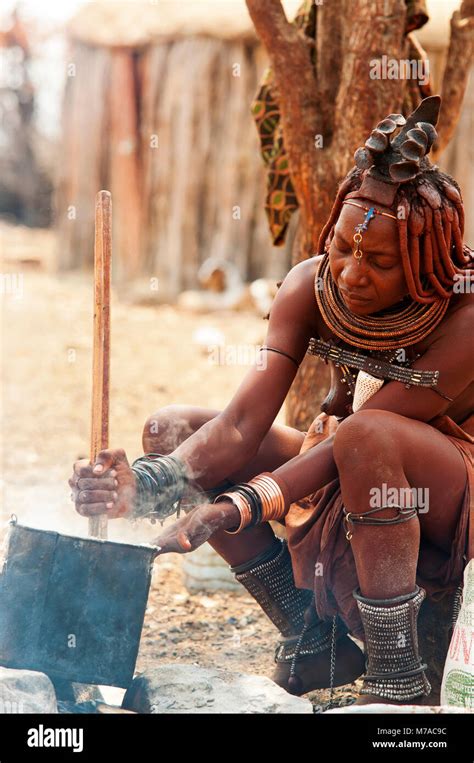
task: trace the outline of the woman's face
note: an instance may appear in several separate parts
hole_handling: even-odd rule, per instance
[[[366,214],[365,210],[350,204],[344,204],[337,222],[329,249],[329,260],[331,273],[343,300],[350,311],[360,315],[366,315],[383,310],[401,301],[408,291],[400,255],[397,223],[395,219],[377,215],[369,222],[368,229],[362,232],[360,247],[363,253],[361,259],[356,259],[353,254],[356,246],[353,240],[356,225],[363,222]],[[380,204],[375,204],[376,209],[394,215],[393,210]],[[367,207],[372,206],[366,199],[350,199]]]

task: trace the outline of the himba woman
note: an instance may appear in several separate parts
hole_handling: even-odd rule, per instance
[[[270,312],[264,364],[252,367],[223,411],[180,405],[166,406],[150,417],[143,430],[144,455],[130,466],[123,450],[103,450],[94,466],[78,460],[70,482],[80,515],[107,513],[109,517],[165,517],[183,506],[185,515],[165,528],[155,541],[161,553],[188,553],[207,541],[226,560],[234,574],[279,630],[274,680],[293,694],[351,682],[363,674],[359,703],[428,703],[431,687],[418,643],[417,616],[425,598],[454,591],[461,583],[463,570],[473,551],[469,538],[469,513],[472,509],[474,434],[473,296],[470,289],[473,252],[463,243],[464,211],[458,184],[426,158],[434,139],[441,98],[432,95],[407,118],[393,113],[380,122],[355,157],[356,165],[340,184],[330,217],[321,233],[318,254],[294,266],[283,281]],[[308,433],[274,423],[306,352],[317,354],[331,363],[332,387]],[[275,535],[269,519],[284,525],[285,540]]]

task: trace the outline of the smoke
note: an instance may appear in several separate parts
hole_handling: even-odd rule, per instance
[[[65,485],[58,484],[32,485],[25,485],[5,491],[14,495],[7,496],[6,506],[14,506],[14,512],[3,511],[1,517],[1,529],[2,535],[6,532],[11,515],[14,513],[19,524],[39,529],[55,531],[62,534],[85,538],[89,537],[88,518],[78,514],[70,497],[70,489],[65,480]],[[108,523],[108,540],[137,544],[150,543],[161,531],[161,524],[151,524],[149,520],[144,518],[137,522],[131,522],[126,519],[111,519]],[[167,519],[167,524],[176,521],[176,513]]]

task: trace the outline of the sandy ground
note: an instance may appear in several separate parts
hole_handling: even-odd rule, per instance
[[[88,455],[90,415],[92,324],[92,280],[90,274],[55,274],[53,266],[54,239],[48,231],[33,232],[1,225],[4,255],[1,272],[13,275],[10,281],[4,279],[1,297],[2,333],[3,482],[1,514],[3,532],[10,514],[15,513],[20,523],[86,536],[86,520],[75,513],[67,483],[75,458]],[[208,339],[198,343],[199,332],[207,331],[212,343],[213,332],[231,345],[257,345],[265,340],[267,322],[252,312],[222,312],[196,316],[169,305],[140,306],[121,301],[112,293],[112,324],[110,446],[125,448],[130,460],[141,454],[141,432],[145,419],[153,412],[170,403],[184,403],[220,409],[229,401],[249,367],[242,365],[213,365],[210,361]],[[277,631],[246,591],[189,592],[184,584],[181,555],[171,554],[159,558],[156,562],[136,670],[163,663],[180,662],[271,675]],[[143,543],[155,538],[161,527],[145,521],[134,527],[121,519],[110,523],[109,538]],[[328,692],[315,692],[310,697],[316,706],[325,703]],[[354,687],[345,687],[336,691],[342,701],[351,697]],[[276,420],[284,423],[283,410]]]

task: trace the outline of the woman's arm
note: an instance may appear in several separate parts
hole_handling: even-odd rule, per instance
[[[230,500],[217,503],[202,503],[176,522],[163,530],[153,542],[160,547],[160,554],[171,552],[186,553],[195,549],[211,537],[216,531],[233,529],[239,526],[240,520],[239,510]],[[309,446],[307,451],[297,456],[276,470],[272,474],[283,479],[287,485],[291,503],[304,497],[338,476],[332,455],[334,435],[329,433],[334,430],[332,417],[322,414],[315,421],[321,420],[323,431],[312,436],[316,439],[321,436],[321,443]]]
[[[248,371],[231,401],[220,414],[202,426],[171,453],[185,463],[188,475],[194,479],[198,479],[202,488],[207,489],[219,483],[229,474],[241,468],[255,456],[263,439],[274,422],[297,372],[297,366],[288,358],[278,353],[262,350],[259,354],[259,362]],[[303,360],[313,331],[316,304],[314,292],[315,257],[296,265],[289,271],[276,296],[271,309],[267,334],[264,344],[287,353],[299,363]]]
[[[236,506],[229,500],[211,504],[205,503],[196,507],[184,517],[163,530],[153,543],[159,547],[159,554],[172,552],[181,553],[191,552],[208,540],[217,531],[236,528],[240,522],[240,514]],[[291,502],[297,501],[313,492],[337,476],[337,471],[332,457],[333,435],[327,439],[294,458],[273,472],[276,476],[280,476],[287,483]]]
[[[246,375],[234,396],[223,412],[201,427],[170,454],[180,459],[189,478],[197,480],[203,489],[209,489],[246,464],[255,456],[263,439],[277,416],[297,372],[297,365],[303,360],[315,324],[316,302],[314,292],[314,279],[317,257],[299,263],[290,270],[279,289],[272,306],[265,344],[290,355],[296,363],[284,355],[264,350],[259,353],[259,361]],[[130,516],[133,511],[136,489],[136,480],[124,450],[102,450],[98,455],[94,466],[86,459],[74,463],[74,473],[69,481],[78,513],[85,515],[107,513],[109,517]]]
[[[273,472],[277,477],[281,477],[288,487],[291,503],[299,500],[321,488],[339,475],[333,457],[333,449],[334,435],[303,453],[296,456]]]

